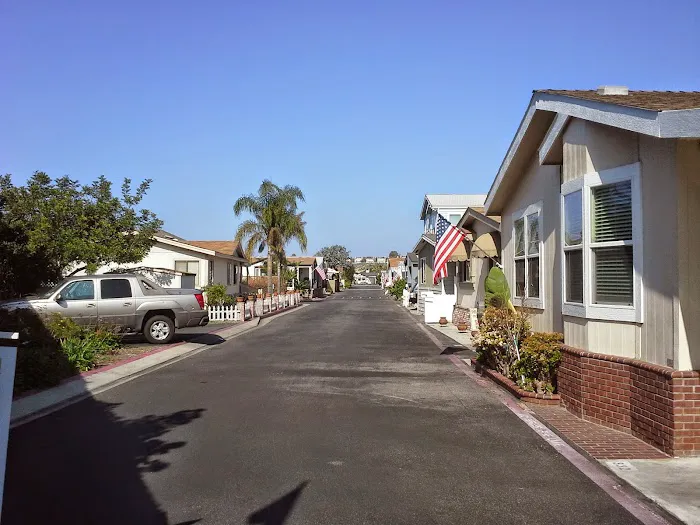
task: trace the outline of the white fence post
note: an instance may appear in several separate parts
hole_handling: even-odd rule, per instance
[[[0,510],[2,507],[2,498],[4,490],[4,485],[8,443],[13,391],[17,354],[17,350],[19,343],[19,333],[0,332]]]
[[[259,295],[256,300],[255,303],[255,308],[256,316],[259,317],[263,315],[264,308],[263,307],[263,301],[264,303],[263,297]]]

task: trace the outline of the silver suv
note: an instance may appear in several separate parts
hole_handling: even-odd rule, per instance
[[[56,313],[69,317],[80,324],[93,325],[100,323],[116,326],[126,333],[142,333],[150,343],[165,344],[172,340],[176,328],[207,325],[209,320],[202,292],[194,289],[165,289],[140,275],[132,274],[107,274],[70,277],[39,297],[0,302],[0,309],[11,310],[25,308],[31,309],[41,316],[47,316]]]

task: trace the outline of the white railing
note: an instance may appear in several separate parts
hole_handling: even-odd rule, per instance
[[[17,352],[17,348],[19,341],[19,335],[15,333],[0,332],[0,509],[2,504],[2,498],[4,487],[5,472],[12,402],[14,380]]]
[[[258,297],[252,301],[238,302],[233,305],[223,306],[208,306],[208,311],[210,322],[233,322],[245,321],[292,307],[298,306],[301,302],[301,293],[297,291],[293,293],[264,297],[266,298]]]

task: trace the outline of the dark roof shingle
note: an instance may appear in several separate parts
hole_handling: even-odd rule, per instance
[[[545,89],[534,91],[538,93],[566,96],[579,99],[650,110],[657,111],[696,109],[700,108],[700,92],[696,91],[691,92],[675,91],[634,91],[630,90],[628,95],[599,95],[596,90],[562,90]]]

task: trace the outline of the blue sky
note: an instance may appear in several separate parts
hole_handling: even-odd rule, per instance
[[[123,0],[119,2],[24,0],[0,6],[0,95],[3,125],[0,129],[0,172],[12,173],[15,183],[21,183],[36,169],[89,182],[102,173],[112,180],[153,178],[153,185],[146,202],[175,234],[192,239],[231,239],[240,220],[233,215],[232,204],[239,195],[255,191],[264,177],[280,184],[297,184],[305,191],[310,253],[327,244],[344,244],[356,256],[411,250],[422,228],[418,217],[424,193],[486,193],[535,88],[594,88],[601,84],[624,84],[633,89],[700,90],[700,5],[695,1],[614,1],[561,2],[522,1],[461,2],[396,0],[340,2],[325,1]]]

